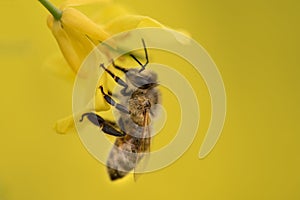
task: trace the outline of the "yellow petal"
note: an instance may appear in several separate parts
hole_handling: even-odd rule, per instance
[[[140,16],[140,20],[141,19],[137,26],[137,28],[150,27],[164,27],[163,25],[156,20],[152,18],[145,16]]]
[[[86,35],[89,37],[99,41],[103,41],[110,37],[110,35],[102,28],[91,20],[86,16],[77,10],[73,8],[67,8],[63,10],[63,14],[61,20],[63,25],[67,25],[70,29],[72,29],[76,30],[84,35]]]
[[[72,44],[67,34],[64,29],[63,29],[60,21],[56,20],[51,16],[49,16],[48,21],[48,25],[52,32],[60,48],[60,49],[66,60],[71,67],[74,72],[76,72],[78,68],[81,64],[81,61],[72,45]]]
[[[73,132],[75,130],[75,126],[73,116],[71,115],[67,117],[59,120],[55,123],[54,128],[57,133],[61,134],[65,134],[69,132]]]
[[[105,30],[110,33],[113,34],[119,33],[125,31],[126,31],[137,28],[150,27],[164,27],[162,24],[155,20],[151,18],[146,16],[134,15],[126,15],[113,20],[105,25]]]
[[[89,39],[87,36],[81,33],[76,30],[71,29],[68,25],[64,25],[63,28],[68,36],[71,46],[72,47],[65,47],[68,48],[72,48],[77,55],[77,57],[79,60],[79,65],[73,67],[74,71],[77,72],[81,65],[83,61],[89,54],[93,49],[95,46]],[[73,58],[69,58],[67,59],[71,59]]]

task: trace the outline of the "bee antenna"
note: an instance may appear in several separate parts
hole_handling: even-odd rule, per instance
[[[144,50],[145,56],[146,61],[145,64],[142,64],[133,54],[129,54],[141,67],[141,69],[139,71],[140,74],[143,70],[145,70],[146,67],[149,63],[149,61],[147,49],[144,39],[142,37],[142,42]]]

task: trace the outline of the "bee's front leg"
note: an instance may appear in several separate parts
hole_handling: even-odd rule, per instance
[[[103,96],[107,103],[108,103],[113,106],[120,111],[127,114],[130,114],[129,110],[124,106],[120,104],[115,102],[111,97],[104,92],[102,84],[99,88],[100,88],[101,92],[103,95]]]
[[[105,120],[100,116],[94,113],[90,112],[88,113],[84,113],[81,118],[80,121],[81,123],[86,115],[90,122],[91,122],[95,125],[99,127],[104,133],[115,136],[121,137],[126,135],[126,133],[122,130],[117,130],[117,126],[115,125],[114,125],[108,121]]]

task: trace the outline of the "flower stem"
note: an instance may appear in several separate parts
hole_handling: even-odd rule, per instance
[[[56,7],[50,2],[47,0],[38,0],[52,15],[56,20],[60,20],[62,16],[62,11],[60,10]]]

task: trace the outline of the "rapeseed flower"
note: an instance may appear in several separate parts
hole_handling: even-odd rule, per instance
[[[67,1],[59,8],[55,7],[52,3],[47,0],[39,0],[47,9],[50,13],[47,20],[47,24],[55,38],[63,55],[69,66],[72,70],[75,77],[83,61],[96,46],[113,35],[122,32],[138,28],[151,27],[164,27],[161,23],[149,17],[145,16],[131,14],[119,5],[112,3],[107,3],[109,0],[79,0]],[[88,17],[78,10],[71,6],[86,4],[84,3],[92,3],[94,2],[106,2],[106,6],[98,16],[93,20]],[[66,133],[74,128],[74,120],[72,115],[57,121],[54,127],[58,133]],[[108,110],[109,108],[102,95],[96,92],[95,103],[95,108],[97,112]],[[99,85],[107,86],[107,80],[105,75],[99,80]],[[109,44],[113,47],[114,47],[114,44]]]

